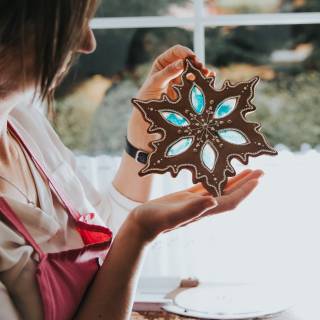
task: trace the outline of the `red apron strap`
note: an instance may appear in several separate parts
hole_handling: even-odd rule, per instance
[[[37,167],[48,180],[49,182],[49,186],[51,186],[62,204],[73,219],[77,221],[80,217],[80,213],[75,210],[72,207],[69,203],[64,193],[58,185],[54,180],[54,178],[49,175],[46,169],[40,162],[32,152],[28,146],[10,122],[11,121],[8,121],[8,125],[13,132],[16,137],[23,146]]]
[[[25,239],[34,249],[39,255],[39,258],[42,259],[45,255],[45,254],[24,226],[20,220],[3,197],[0,197],[0,215],[2,212],[2,214],[7,221],[11,224],[11,226],[15,228]]]

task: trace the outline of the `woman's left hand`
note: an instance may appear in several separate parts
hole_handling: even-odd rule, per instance
[[[234,210],[256,187],[260,178],[264,172],[260,170],[246,170],[236,176],[228,179],[228,183],[221,196],[215,198],[199,183],[187,189],[163,196],[159,198],[151,200],[135,208],[128,217],[127,224],[137,230],[137,237],[144,241],[149,242],[156,238],[160,233],[167,232],[185,226],[203,218],[225,212]]]
[[[208,75],[210,71],[202,65],[202,63],[198,61],[193,51],[186,47],[179,45],[177,45],[172,47],[160,55],[154,62],[146,80],[137,94],[136,98],[144,100],[155,99],[159,99],[164,92],[172,99],[176,99],[176,95],[171,86],[179,81],[179,77],[183,71],[184,67],[184,59],[188,57],[193,58],[195,65],[200,69],[201,69],[204,75]],[[154,140],[157,136],[157,134],[148,134],[147,132],[148,124],[143,119],[139,111],[134,108],[128,126],[128,130],[127,134],[129,141],[137,147],[146,151],[151,151],[148,145],[149,141]]]

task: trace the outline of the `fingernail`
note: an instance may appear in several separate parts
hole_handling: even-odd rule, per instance
[[[183,46],[185,49],[187,51],[191,54],[195,55],[196,54],[192,51],[194,50],[192,50],[188,47],[187,46]]]
[[[184,64],[183,65],[183,60],[180,60],[175,63],[175,67],[178,69],[182,68]]]

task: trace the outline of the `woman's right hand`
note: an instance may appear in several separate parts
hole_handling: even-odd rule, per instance
[[[250,194],[257,185],[259,179],[264,173],[260,170],[246,170],[236,176],[229,179],[226,187],[222,196],[215,198],[199,183],[188,189],[170,194],[147,202],[135,208],[129,216],[129,222],[133,223],[141,236],[142,241],[146,242],[150,242],[160,234],[189,224],[204,217],[232,210]]]

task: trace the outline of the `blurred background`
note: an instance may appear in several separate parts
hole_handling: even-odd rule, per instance
[[[154,244],[146,260],[143,272],[143,277],[194,276],[207,281],[247,281],[286,282],[291,290],[302,294],[306,302],[319,295],[312,293],[316,282],[320,284],[319,231],[320,220],[319,216],[320,146],[320,0],[155,0],[104,0],[92,24],[98,45],[96,52],[87,56],[81,56],[59,89],[56,99],[56,113],[53,124],[64,143],[78,155],[79,165],[98,188],[104,190],[117,168],[123,148],[127,122],[132,108],[130,101],[141,85],[155,57],[171,46],[179,43],[194,49],[198,56],[217,72],[217,88],[227,79],[234,81],[247,80],[256,75],[261,77],[254,102],[257,108],[254,119],[262,122],[262,130],[270,141],[280,151],[277,157],[264,156],[250,161],[250,168],[262,168],[266,174],[256,192],[231,214],[227,214],[204,220],[161,237]],[[182,172],[175,180],[166,174],[156,176],[152,196],[156,197],[189,186],[191,182],[189,172]],[[239,163],[233,163],[238,172],[243,168]]]
[[[79,154],[97,155],[105,153],[119,155],[123,149],[124,137],[127,121],[132,107],[130,101],[145,78],[152,62],[156,56],[171,46],[179,43],[194,49],[196,41],[200,42],[196,51],[209,67],[217,70],[218,76],[217,87],[225,78],[233,81],[246,80],[258,74],[262,80],[258,86],[258,92],[255,102],[258,110],[255,118],[263,123],[263,130],[272,144],[283,144],[292,150],[299,150],[304,143],[316,148],[320,140],[320,117],[316,107],[319,103],[318,86],[320,78],[320,25],[314,24],[286,24],[285,19],[270,15],[274,13],[320,12],[320,2],[316,0],[268,0],[264,1],[244,0],[205,0],[199,16],[197,4],[190,0],[129,0],[124,3],[116,0],[103,0],[97,15],[100,19],[93,25],[98,45],[96,52],[87,56],[82,55],[59,90],[56,105],[57,112],[53,124],[65,144]],[[156,15],[152,23],[161,27],[150,27],[150,21],[143,18]],[[102,19],[124,17],[113,24],[114,20]],[[140,28],[125,28],[137,24]],[[256,14],[264,14],[260,20]],[[242,25],[235,25],[239,21]],[[251,25],[255,23],[263,25]]]

